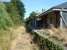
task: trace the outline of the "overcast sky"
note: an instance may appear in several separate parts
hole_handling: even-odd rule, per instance
[[[38,11],[36,10],[41,11],[42,9],[42,8],[47,10],[52,7],[62,3],[65,2],[67,2],[67,0],[22,0],[23,4],[24,3],[26,11],[26,16],[25,14],[26,17],[30,15],[29,14],[33,11]],[[8,0],[0,0],[1,1],[10,1]]]

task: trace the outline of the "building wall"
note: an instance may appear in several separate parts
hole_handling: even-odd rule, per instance
[[[57,28],[58,27],[60,26],[60,15],[58,11],[53,11],[55,12],[51,12],[46,15],[45,13],[42,17],[44,19],[42,19],[44,22],[43,26],[49,28],[51,28],[51,25]]]

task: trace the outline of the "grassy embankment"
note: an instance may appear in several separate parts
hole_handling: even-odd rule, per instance
[[[0,3],[0,50],[2,49],[3,50],[8,50],[8,49],[10,45],[10,43],[14,36],[14,34],[12,30],[16,28],[16,27],[20,25],[20,24],[17,25],[16,23],[15,25],[11,17],[10,18],[10,14],[7,12],[6,7],[4,3]],[[15,22],[16,22],[16,21],[15,20]]]

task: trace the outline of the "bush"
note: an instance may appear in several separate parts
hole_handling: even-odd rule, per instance
[[[60,50],[64,50],[62,46],[57,45],[47,39],[40,36],[36,33],[33,33],[34,37],[33,41],[37,43],[40,48],[40,50]],[[48,49],[46,49],[46,48],[47,48]]]
[[[13,23],[8,13],[7,13],[5,5],[2,3],[0,3],[0,29],[6,29],[8,27],[13,25]]]

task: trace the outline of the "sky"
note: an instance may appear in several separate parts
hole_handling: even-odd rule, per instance
[[[42,10],[42,8],[46,10],[47,10],[52,7],[62,3],[67,2],[67,0],[22,0],[25,6],[26,10],[26,15],[25,15],[27,18],[32,11],[41,12]]]
[[[47,10],[52,7],[62,3],[67,2],[67,0],[20,0],[24,3],[26,11],[25,16],[26,17],[30,16],[29,15],[32,11],[41,12],[43,8],[44,9]],[[0,0],[1,1],[10,1],[8,0]]]

